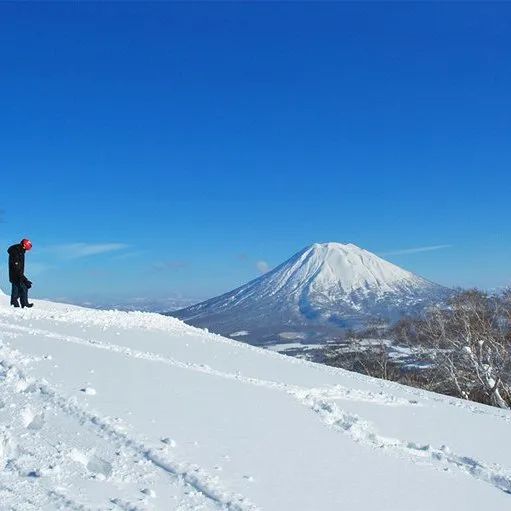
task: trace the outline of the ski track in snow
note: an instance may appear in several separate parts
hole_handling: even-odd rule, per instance
[[[436,448],[430,445],[381,436],[373,425],[359,416],[348,412],[338,407],[336,400],[356,400],[386,406],[421,406],[417,401],[399,398],[383,392],[377,393],[351,389],[338,385],[322,388],[307,388],[283,383],[244,376],[240,373],[233,373],[217,370],[207,365],[181,361],[154,353],[137,350],[115,344],[72,336],[62,335],[46,330],[4,323],[0,323],[0,327],[46,337],[61,342],[72,343],[112,352],[132,358],[151,361],[182,369],[194,371],[247,384],[285,392],[314,412],[326,426],[348,436],[351,440],[370,448],[381,449],[390,454],[406,459],[420,462],[442,471],[454,468],[468,475],[485,482],[506,493],[511,494],[511,472],[495,465],[490,465],[473,458],[454,453],[446,446]],[[102,434],[133,450],[156,466],[173,475],[179,476],[196,490],[226,509],[236,511],[255,510],[255,506],[242,497],[221,491],[211,478],[197,468],[161,457],[158,453],[120,430],[100,416],[87,411],[59,395],[46,384],[38,383],[40,390],[65,412],[76,417],[83,425],[93,425]],[[124,502],[118,501],[117,505],[123,509],[138,509]]]
[[[18,352],[0,344],[0,366],[3,370],[4,376],[0,381],[6,379],[5,374],[9,375],[12,383],[18,392],[29,392],[33,395],[39,395],[67,415],[72,417],[83,426],[94,429],[99,436],[137,454],[139,458],[150,462],[155,468],[160,469],[179,482],[181,480],[188,485],[195,491],[214,502],[219,508],[230,511],[257,511],[257,507],[242,496],[231,493],[222,489],[217,477],[211,477],[196,465],[180,462],[158,452],[154,449],[126,433],[108,419],[81,407],[70,399],[61,395],[44,381],[38,381],[26,376],[16,363],[16,356]],[[69,497],[54,491],[43,491],[47,498],[62,506],[62,509],[68,509],[89,511],[90,509]],[[32,504],[36,509],[40,509],[37,504]],[[136,507],[128,507],[127,509],[141,509]],[[122,501],[112,502],[118,505]],[[20,477],[27,475],[19,473]]]

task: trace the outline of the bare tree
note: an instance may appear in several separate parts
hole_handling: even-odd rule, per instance
[[[400,369],[390,355],[390,351],[388,343],[385,339],[379,339],[372,337],[364,337],[363,335],[352,333],[343,344],[329,346],[326,355],[326,362],[331,365],[382,379],[395,381],[400,379]]]
[[[400,376],[400,372],[395,363],[391,358],[388,344],[383,340],[382,340],[376,345],[372,346],[372,349],[365,350],[359,354],[359,362],[364,369],[365,374],[386,380],[398,380]]]
[[[462,398],[482,401],[503,408],[509,408],[511,393],[511,291],[507,291],[499,296],[488,294],[478,290],[458,291],[450,300],[446,306],[437,306],[428,310],[422,319],[403,322],[398,327],[399,336],[418,346],[424,346],[429,352],[435,367],[433,374],[432,388],[441,392],[452,394]]]

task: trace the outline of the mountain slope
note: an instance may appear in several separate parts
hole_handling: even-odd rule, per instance
[[[416,511],[459,509],[470,511],[508,509],[511,502],[511,444],[506,441],[511,417],[509,412],[442,396],[279,355],[194,329],[175,319],[154,314],[91,310],[37,301],[34,309],[21,311],[9,308],[6,296],[0,299],[0,508],[18,510],[163,510],[302,511],[373,510]]]
[[[194,325],[208,328],[225,336],[240,330],[249,332],[252,342],[276,339],[279,333],[288,330],[315,330],[321,332],[343,328],[362,327],[368,320],[378,317],[393,321],[404,313],[413,312],[446,292],[444,288],[388,262],[371,253],[352,244],[324,243],[310,246],[295,255],[278,267],[257,279],[231,292],[171,314]]]

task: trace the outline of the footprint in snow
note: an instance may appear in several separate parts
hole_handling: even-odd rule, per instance
[[[177,445],[175,440],[174,440],[169,437],[163,437],[162,439],[161,437],[161,442],[173,448]]]
[[[109,462],[94,455],[89,458],[86,467],[89,471],[93,473],[96,478],[101,479],[106,479],[111,475],[112,471],[112,466]]]
[[[86,467],[87,470],[93,474],[96,479],[107,479],[112,473],[113,468],[111,463],[92,453],[87,453],[77,449],[72,449],[69,453],[69,458],[78,463]]]
[[[15,390],[20,393],[30,390],[32,383],[31,381],[22,377],[20,377],[15,383]]]
[[[42,428],[44,424],[44,417],[43,413],[34,412],[31,408],[25,408],[21,413],[22,422],[25,428],[33,430],[38,430]]]
[[[96,395],[96,391],[94,388],[90,387],[87,387],[80,389],[80,392],[82,392],[86,394],[87,395]]]

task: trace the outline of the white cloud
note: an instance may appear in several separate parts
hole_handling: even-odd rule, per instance
[[[444,244],[442,245],[437,245],[418,247],[405,249],[395,250],[379,254],[385,256],[395,255],[410,254],[433,251],[444,249],[453,247],[449,244]]]
[[[263,260],[259,260],[261,261],[257,261],[256,266],[259,272],[263,274],[268,272],[270,268],[269,263]]]
[[[57,245],[48,248],[46,249],[54,254],[66,259],[76,259],[100,254],[112,252],[128,248],[128,245],[120,243],[88,243],[81,242],[76,243]]]

